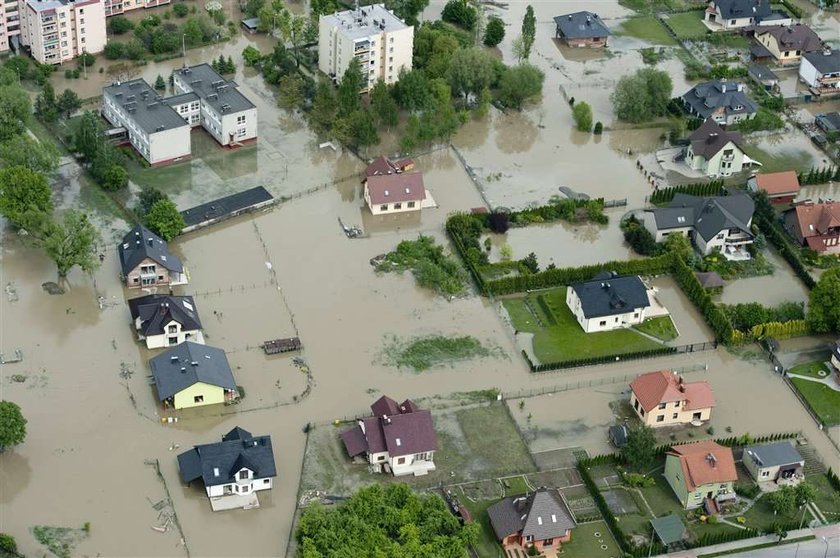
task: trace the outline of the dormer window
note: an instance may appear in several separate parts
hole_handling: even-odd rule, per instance
[[[250,477],[248,469],[244,469],[240,471],[238,476],[239,480],[246,480]]]

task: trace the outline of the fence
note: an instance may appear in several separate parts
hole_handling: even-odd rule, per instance
[[[302,482],[305,469],[304,468],[310,436],[310,430],[308,427],[306,430],[305,444],[298,482],[298,489],[294,512],[287,539],[287,545],[285,555],[287,557],[295,555],[297,550],[294,535],[299,515],[302,493]]]
[[[606,209],[611,208],[622,207],[626,207],[628,204],[627,198],[622,199],[606,200],[605,199],[603,207]]]
[[[699,343],[659,348],[646,351],[633,352],[622,354],[613,354],[594,357],[539,364],[534,364],[523,349],[522,354],[532,372],[543,372],[562,369],[576,368],[627,360],[636,360],[660,356],[698,352],[716,349],[718,345],[717,340]]]

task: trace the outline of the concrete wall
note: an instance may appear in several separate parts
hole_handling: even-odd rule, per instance
[[[189,408],[222,403],[225,401],[225,396],[224,389],[218,386],[213,386],[202,382],[198,382],[174,395],[174,409]],[[203,401],[199,402],[195,402],[195,397],[203,397]]]
[[[158,165],[162,163],[172,162],[191,157],[190,126],[180,126],[180,127],[148,134],[148,154],[141,152],[146,159],[153,165]]]
[[[257,127],[258,121],[256,108],[251,108],[235,113],[224,113],[221,118],[222,141],[219,142],[225,146],[237,143],[242,143],[251,141],[257,138]]]
[[[739,230],[735,229],[725,229],[711,239],[707,241],[699,235],[694,236],[696,248],[704,255],[708,255],[714,252],[724,252],[724,248],[728,244],[747,245],[753,242],[749,239]]]
[[[817,87],[818,85],[817,81],[821,74],[817,70],[806,58],[802,58],[799,68],[799,77],[812,87]]]
[[[16,0],[0,0],[0,55],[10,49],[9,40],[14,36],[19,36],[21,31],[20,26],[20,3]]]
[[[40,63],[58,64],[77,57],[84,52],[95,54],[102,51],[107,41],[106,32],[104,3],[100,0],[88,0],[60,6],[52,10],[37,10],[32,7],[39,4],[34,0],[29,0],[25,9],[20,10],[21,22],[21,42],[30,47],[32,57]]]
[[[260,478],[256,479],[252,479],[248,482],[240,482],[210,486],[206,487],[206,492],[209,497],[217,497],[224,496],[226,492],[236,494],[245,494],[262,490],[270,490],[273,486],[273,479],[269,478]]]

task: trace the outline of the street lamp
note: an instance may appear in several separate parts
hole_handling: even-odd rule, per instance
[[[826,537],[824,536],[821,537],[822,542],[824,542],[826,547],[825,549],[824,558],[827,558],[829,547],[829,543]]]
[[[182,34],[182,55],[185,59],[186,57],[185,40],[186,34],[184,34],[186,33]]]

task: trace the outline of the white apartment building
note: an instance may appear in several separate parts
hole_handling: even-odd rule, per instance
[[[105,16],[119,15],[132,10],[140,8],[150,8],[158,6],[170,4],[170,0],[105,0]]]
[[[102,114],[113,126],[126,129],[130,144],[153,166],[158,166],[187,159],[191,157],[190,124],[142,79],[136,79],[126,82],[117,82],[103,89]]]
[[[58,64],[77,57],[85,52],[95,54],[102,51],[107,41],[105,19],[104,0],[26,0],[25,7],[21,7],[21,18],[20,39],[22,44],[28,48],[32,57],[40,63]]]
[[[20,36],[20,25],[19,4],[18,0],[0,0],[0,54],[8,51],[12,49],[16,51],[18,50],[15,43],[19,40],[14,38]]]
[[[222,146],[235,147],[255,142],[257,138],[257,110],[254,104],[238,90],[235,82],[225,79],[207,64],[181,68],[174,72],[174,88],[179,94],[166,100],[193,127],[201,124]]]
[[[412,64],[414,27],[407,25],[381,4],[377,4],[319,17],[319,70],[336,82],[340,81],[353,58],[360,62],[363,73],[367,75],[367,86],[361,90],[366,93],[380,78],[388,84],[397,83],[401,69],[411,70]]]

